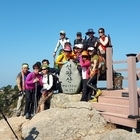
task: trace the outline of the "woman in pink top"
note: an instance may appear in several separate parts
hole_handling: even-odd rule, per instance
[[[35,70],[29,74],[28,75],[25,82],[26,87],[25,94],[26,99],[25,97],[26,102],[25,107],[25,111],[26,119],[28,119],[34,115],[34,111],[36,111],[34,107],[35,103],[35,98],[37,98],[35,94],[35,90],[38,90],[34,88],[36,88],[35,85],[36,83],[39,87],[39,85],[42,85],[42,76],[40,73],[39,75],[40,67],[38,64],[34,64],[33,66],[33,70]]]
[[[88,52],[87,51],[83,51],[80,57],[80,63],[82,70],[82,83],[83,87],[82,92],[82,96],[80,101],[88,101],[88,95],[89,91],[88,93],[89,89],[88,91],[89,88],[87,86],[87,82],[90,77],[90,68],[89,70],[90,66],[90,60],[88,59],[89,55],[88,57]]]

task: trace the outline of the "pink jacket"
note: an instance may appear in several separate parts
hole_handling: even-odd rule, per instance
[[[32,72],[28,74],[26,78],[25,85],[26,90],[35,89],[35,83],[33,83],[34,79],[36,78],[40,79],[39,80],[38,84],[41,85],[42,85],[42,75],[40,74],[36,75],[34,74],[36,73]]]
[[[90,63],[91,65],[90,60],[83,61],[82,56],[80,56],[80,64],[82,68],[82,79],[89,79],[90,75]]]

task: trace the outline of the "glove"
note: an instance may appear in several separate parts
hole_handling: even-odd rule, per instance
[[[18,94],[18,96],[22,96],[23,95],[23,91],[20,91]]]

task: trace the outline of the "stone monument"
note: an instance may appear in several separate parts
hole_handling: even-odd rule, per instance
[[[79,93],[79,91],[81,83],[81,77],[79,72],[75,63],[71,61],[68,62],[62,66],[60,73],[59,79],[61,87],[63,93],[70,94],[74,94]]]

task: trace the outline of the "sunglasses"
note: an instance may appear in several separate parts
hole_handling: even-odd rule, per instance
[[[97,32],[100,33],[104,33],[101,31]]]
[[[44,70],[48,70],[46,69],[41,69]]]

